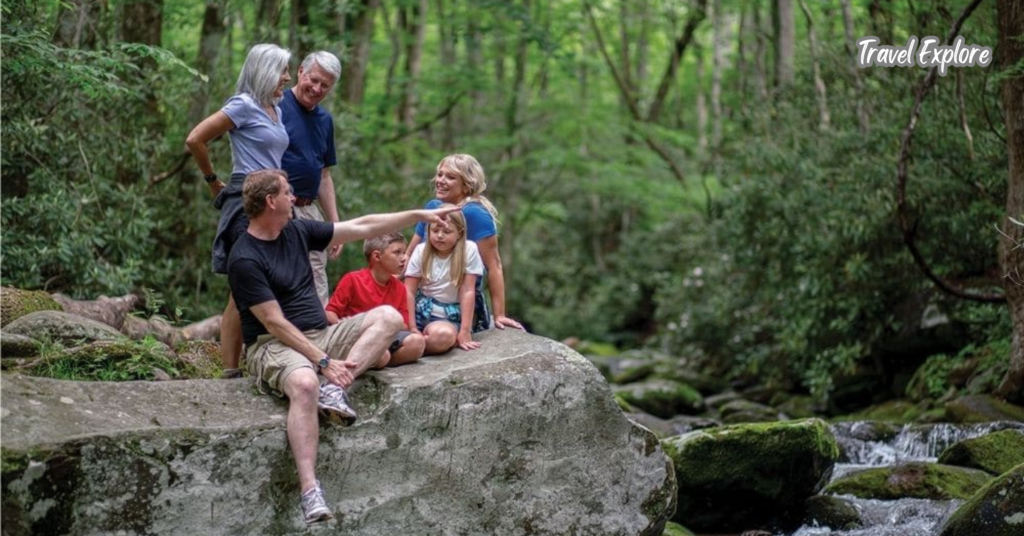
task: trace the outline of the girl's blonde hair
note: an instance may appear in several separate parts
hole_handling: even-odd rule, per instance
[[[462,205],[468,202],[478,202],[489,212],[495,221],[496,225],[500,223],[497,211],[493,204],[483,194],[487,187],[485,173],[480,163],[473,156],[466,154],[452,154],[442,159],[436,168],[438,172],[444,166],[457,175],[468,192],[467,197],[462,201]]]
[[[449,225],[454,227],[460,236],[449,256],[451,283],[456,287],[460,286],[464,277],[466,269],[466,222],[461,210],[447,214],[447,220]],[[433,247],[429,239],[431,229],[434,224],[429,224],[426,231],[426,237],[422,259],[422,276],[425,281],[430,278],[432,262],[438,253]],[[446,203],[441,208],[454,206]]]

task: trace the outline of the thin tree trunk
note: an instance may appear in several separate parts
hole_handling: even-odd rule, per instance
[[[121,34],[123,42],[160,46],[162,39],[162,16],[163,0],[141,0],[124,4],[122,15]],[[159,109],[157,95],[157,85],[147,80],[155,71],[157,66],[155,60],[147,57],[133,61],[138,69],[135,73],[125,76],[135,79],[143,99],[141,109],[135,104],[129,105],[137,117],[123,127],[126,131],[133,130],[140,132],[161,132],[165,129]],[[144,179],[146,170],[150,168],[149,161],[153,156],[152,149],[145,149],[141,158],[130,153],[124,154],[125,148],[115,145],[117,151],[123,153],[117,160],[115,175],[118,183],[127,185]]]
[[[399,25],[404,29],[405,49],[404,82],[402,86],[402,95],[398,111],[398,122],[403,128],[412,129],[415,125],[418,102],[417,86],[422,64],[421,60],[425,33],[427,4],[427,0],[420,0],[408,8],[399,10],[399,19],[403,22]]]
[[[108,5],[105,0],[71,0],[60,4],[55,32],[53,38],[53,43],[63,48],[82,49],[95,49],[102,38],[101,24]]]
[[[766,49],[767,49],[763,22],[761,16],[761,12],[759,4],[755,3],[752,7],[753,11],[753,26],[755,38],[754,67],[755,65],[755,83],[758,95],[762,102],[766,101],[768,97],[768,89],[766,59]]]
[[[1024,403],[1024,76],[1009,76],[1002,79],[1002,98],[1006,131],[1008,165],[1007,215],[1002,224],[1003,239],[999,248],[1000,263],[1004,278],[1003,284],[1012,322],[1013,333],[1009,368],[996,393],[1016,403]],[[1024,42],[1020,39],[1024,26],[1024,4],[1016,0],[998,0],[997,7],[999,31],[1000,70],[1007,72],[1024,60]]]
[[[635,71],[634,84],[635,88],[644,88],[648,74],[649,41],[650,19],[648,0],[637,0],[637,6],[636,17],[639,23],[639,29],[634,52],[635,56]]]
[[[702,158],[708,155],[708,138],[707,134],[708,112],[704,88],[705,64],[703,51],[703,47],[696,45],[694,46],[695,66],[694,75],[697,89],[696,102],[697,128],[698,147]]]
[[[309,11],[309,0],[291,0],[291,13],[289,29],[290,37],[289,44],[293,57],[293,64],[300,62],[312,51],[313,43],[313,38],[309,26],[310,22]]]
[[[693,40],[694,33],[699,25],[706,17],[706,11],[707,7],[706,0],[697,0],[691,8],[690,14],[682,32],[676,39],[670,57],[646,116],[639,113],[639,107],[634,107],[636,111],[635,118],[640,121],[644,116],[648,122],[657,120],[669,90],[675,79],[681,59],[687,47]],[[592,25],[597,32],[596,22],[591,15]],[[622,90],[622,84],[618,84]]]
[[[849,57],[848,65],[856,86],[855,105],[861,134],[866,136],[870,127],[869,113],[867,108],[864,82],[860,70],[857,66],[854,24],[850,0],[841,0],[846,50]]]
[[[445,0],[436,0],[438,15],[438,35],[440,43],[440,52],[442,65],[451,67],[456,65],[456,55],[455,30],[452,20],[455,6],[451,6],[450,11],[447,7]],[[455,114],[448,114],[442,124],[442,139],[441,144],[445,153],[449,153],[455,150]]]
[[[794,80],[795,23],[792,0],[776,0],[773,4],[773,22],[775,38],[775,87],[777,91],[791,85]]]
[[[724,60],[724,49],[727,45],[728,40],[723,6],[719,0],[712,0],[710,8],[713,12],[712,18],[713,32],[713,40],[711,95],[712,130],[711,147],[713,158],[717,165],[722,139],[722,123],[723,119],[721,94],[722,90],[722,76],[725,69]]]
[[[208,77],[208,81],[204,83],[200,80],[195,81],[187,117],[190,127],[197,124],[208,115],[208,105],[210,97],[210,91],[213,85],[213,77],[221,49],[221,43],[225,33],[223,0],[208,0],[206,3],[198,50],[194,65],[198,72]]]
[[[256,22],[256,32],[253,34],[256,39],[253,44],[266,43],[275,43],[279,41],[278,37],[278,25],[280,20],[281,12],[280,0],[260,0],[257,11]]]
[[[746,115],[747,102],[748,79],[747,48],[749,44],[744,38],[744,34],[750,33],[749,24],[749,19],[747,15],[747,4],[741,4],[740,11],[739,30],[737,33],[737,82],[739,93],[741,97],[741,109],[744,115]]]
[[[957,99],[960,123],[967,142],[968,156],[971,161],[975,161],[975,156],[973,138],[968,122],[963,89],[963,69],[956,69],[956,95]]]
[[[818,48],[813,19],[812,15],[806,4],[805,0],[798,0],[801,9],[806,20],[808,31],[808,37],[812,62],[813,76],[818,104],[819,112],[819,130],[826,131],[830,129],[830,114],[827,99],[827,89],[821,75],[818,54]]]
[[[526,22],[519,26],[514,63],[513,84],[506,111],[506,136],[509,141],[503,159],[508,167],[505,173],[505,194],[504,204],[513,215],[517,212],[520,189],[527,178],[525,164],[520,160],[524,149],[521,137],[522,115],[527,104],[526,100],[527,94],[525,87],[529,38],[529,29]],[[516,229],[514,218],[507,218],[502,241],[502,258],[506,267],[511,266],[515,261],[514,238]],[[531,0],[522,0],[523,12],[530,13]]]
[[[380,0],[360,0],[354,8],[350,17],[351,39],[349,60],[343,71],[340,95],[340,100],[351,109],[358,109],[364,100],[364,96],[370,48],[373,36],[375,15],[380,5]]]

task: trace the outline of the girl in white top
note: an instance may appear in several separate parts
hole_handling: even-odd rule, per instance
[[[476,280],[484,273],[484,267],[476,243],[466,240],[466,221],[459,210],[448,215],[448,227],[430,225],[427,230],[427,241],[416,246],[410,257],[405,274],[405,284],[408,291],[409,307],[409,325],[417,332],[421,332],[425,339],[425,354],[436,354],[445,352],[457,345],[464,350],[471,350],[480,347],[480,343],[472,340],[471,330],[473,319]]]

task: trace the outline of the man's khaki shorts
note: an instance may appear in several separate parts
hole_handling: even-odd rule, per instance
[[[247,365],[251,376],[257,378],[257,383],[262,393],[264,384],[268,386],[277,394],[283,395],[286,378],[293,372],[302,368],[308,368],[317,371],[317,367],[306,357],[269,334],[260,336],[255,343],[247,347],[246,356]],[[355,316],[342,319],[339,323],[320,330],[311,330],[304,332],[305,336],[333,360],[345,360],[352,347],[359,338],[366,312]]]

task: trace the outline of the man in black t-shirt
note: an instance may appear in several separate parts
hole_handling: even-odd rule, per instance
[[[445,225],[445,216],[458,207],[371,215],[335,223],[291,219],[295,198],[283,170],[263,170],[248,174],[243,187],[243,205],[250,222],[246,233],[237,237],[228,261],[229,283],[241,316],[247,366],[262,388],[264,383],[290,400],[287,433],[297,467],[301,490],[301,507],[307,524],[332,518],[315,473],[319,433],[317,415],[319,409],[352,421],[357,416],[348,403],[346,388],[381,357],[405,321],[393,307],[383,306],[328,326],[324,308],[316,293],[307,253],[409,227],[420,221]],[[322,387],[318,373],[326,380]]]

